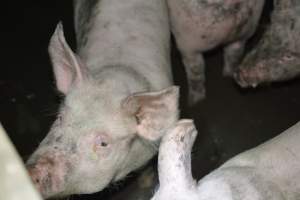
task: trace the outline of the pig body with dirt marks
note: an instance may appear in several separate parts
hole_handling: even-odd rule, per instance
[[[158,162],[159,180],[160,184],[158,189],[151,200],[252,200],[298,200],[300,196],[300,167],[299,163],[300,153],[300,148],[299,144],[300,136],[300,122],[276,137],[259,146],[238,155],[228,161],[220,167],[206,176],[197,183],[192,177],[191,168],[191,151],[197,132],[191,121],[186,120],[182,120],[170,131],[164,136],[160,145]]]
[[[300,1],[288,0],[273,0],[273,9],[271,17],[271,22],[267,28],[259,42],[255,47],[243,60],[234,76],[237,83],[242,87],[255,87],[261,84],[275,82],[280,82],[289,80],[299,76],[300,72],[300,42],[298,38],[300,34],[300,19],[299,15],[300,11]]]
[[[189,92],[189,100],[190,104],[195,103],[205,97],[205,89],[204,85],[205,79],[205,65],[203,56],[203,52],[205,52],[221,45],[224,45],[224,67],[223,74],[227,76],[232,76],[235,69],[239,63],[243,54],[246,41],[254,34],[263,9],[264,0],[251,0],[253,1],[244,0],[167,0],[171,24],[171,29],[175,37],[177,45],[182,55],[183,61],[188,78]]]
[[[49,51],[58,90],[66,96],[61,105],[58,116],[48,134],[27,162],[27,166],[33,182],[45,198],[74,194],[93,193],[101,190],[111,183],[120,180],[132,171],[142,166],[156,154],[159,139],[178,119],[178,88],[172,85],[169,55],[169,41],[170,33],[166,1],[156,0],[96,0],[90,1],[74,0],[75,14],[75,27],[77,39],[78,50],[75,54],[65,41],[62,25],[58,25],[50,41]]]

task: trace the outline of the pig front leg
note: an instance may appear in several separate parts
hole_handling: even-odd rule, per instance
[[[231,43],[224,47],[224,62],[223,75],[228,77],[232,77],[234,72],[240,62],[244,52],[245,45],[245,41],[238,41]]]
[[[185,69],[187,75],[188,87],[188,99],[189,105],[193,105],[205,98],[205,64],[204,59],[202,54],[197,52],[198,53],[194,52],[195,53],[189,53],[183,54],[183,61]]]
[[[158,190],[155,194],[152,200],[173,199],[186,199],[186,197],[181,196],[188,194],[188,199],[197,199],[196,188],[196,183],[192,176],[191,169],[191,150],[194,142],[197,135],[197,132],[193,124],[192,120],[182,120],[177,123],[177,125],[164,136],[160,145],[159,151],[158,164],[159,179],[160,185]]]
[[[193,124],[192,120],[182,120],[177,123],[174,129],[169,132],[162,140],[159,151],[158,166],[159,176],[159,180],[162,187],[165,185],[188,185],[193,182],[191,171],[191,149],[197,134],[196,130]]]

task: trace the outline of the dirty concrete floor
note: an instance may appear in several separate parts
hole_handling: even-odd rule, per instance
[[[48,41],[58,21],[63,20],[67,39],[74,50],[74,35],[72,21],[72,8],[71,1],[56,1],[24,1],[4,3],[2,7],[1,28],[0,36],[1,40],[0,93],[0,120],[24,160],[32,153],[46,133],[55,117],[60,98],[55,91],[51,67],[48,57],[47,50]],[[198,179],[209,172],[229,158],[245,150],[255,146],[278,134],[294,124],[300,119],[300,79],[283,83],[279,83],[253,89],[241,90],[232,80],[221,77],[221,68],[222,64],[221,49],[206,54],[207,66],[207,98],[193,108],[185,107],[186,83],[184,73],[178,52],[173,48],[172,59],[176,84],[181,86],[181,104],[182,116],[194,119],[199,132],[193,151],[193,175]],[[100,193],[89,195],[74,196],[70,199],[126,199],[133,194],[136,188],[136,178],[133,174],[129,179]],[[155,166],[155,159],[152,164]]]

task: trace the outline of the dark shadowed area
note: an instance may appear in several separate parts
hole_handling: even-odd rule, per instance
[[[2,3],[1,32],[0,31],[1,45],[0,92],[0,120],[24,160],[30,155],[47,133],[51,124],[55,118],[58,106],[61,99],[56,91],[47,50],[48,43],[58,21],[62,20],[64,25],[66,38],[73,49],[76,47],[75,42],[73,24],[72,1],[51,0],[53,1],[8,1]],[[181,86],[181,109],[183,117],[193,118],[197,126],[199,133],[193,152],[193,174],[198,179],[212,170],[229,158],[245,150],[253,147],[280,133],[297,122],[300,118],[300,79],[283,83],[268,85],[254,89],[241,89],[230,79],[222,77],[222,50],[216,50],[206,54],[207,68],[207,99],[190,109],[185,106],[187,92],[184,72],[180,56],[177,50],[172,48],[172,65],[175,76],[175,83]],[[99,194],[74,196],[70,199],[124,199],[135,191],[136,173],[125,181],[109,188]],[[265,17],[262,24],[268,23],[267,17]],[[269,10],[270,5],[269,0],[265,12]],[[259,34],[253,40],[253,44],[259,38]],[[264,30],[264,24],[259,29]]]

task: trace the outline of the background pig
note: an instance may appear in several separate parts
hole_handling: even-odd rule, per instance
[[[156,145],[161,135],[177,120],[178,114],[177,106],[178,90],[176,86],[170,87],[172,82],[169,58],[169,29],[166,2],[159,0],[129,0],[125,1],[119,0],[84,1],[78,0],[75,2],[75,27],[77,36],[78,54],[73,53],[65,40],[61,23],[58,26],[50,41],[49,51],[58,90],[66,96],[61,106],[57,118],[48,134],[27,162],[28,169],[33,181],[44,197],[60,196],[72,194],[99,192],[110,183],[122,179],[130,172],[144,165],[157,152]]]
[[[190,102],[192,104],[205,97],[205,90],[204,86],[205,76],[205,66],[203,56],[203,52],[210,50],[220,45],[224,45],[224,65],[223,74],[227,76],[232,76],[234,70],[239,63],[244,50],[246,41],[252,36],[256,29],[264,4],[264,0],[226,0],[222,1],[218,0],[167,0],[170,16],[171,28],[176,40],[177,45],[182,55],[184,64],[188,79]]]
[[[192,177],[191,170],[191,149],[197,133],[191,121],[183,120],[178,123],[173,130],[166,134],[162,140],[159,151],[159,163],[158,165],[160,186],[151,200],[163,200],[163,199],[176,200],[266,200],[272,199],[279,200],[285,200],[283,199],[295,200],[299,199],[300,193],[299,191],[300,187],[300,167],[299,163],[300,151],[300,146],[297,144],[300,139],[300,121],[295,125],[278,136],[261,145],[243,153],[231,159],[217,169],[206,176],[197,183]]]
[[[298,38],[300,34],[300,20],[299,16],[300,10],[300,2],[293,0],[274,0],[274,9],[271,18],[271,23],[258,44],[245,58],[235,74],[235,78],[238,84],[243,87],[256,86],[259,84],[263,83],[288,80],[297,77],[300,73],[300,43]]]

